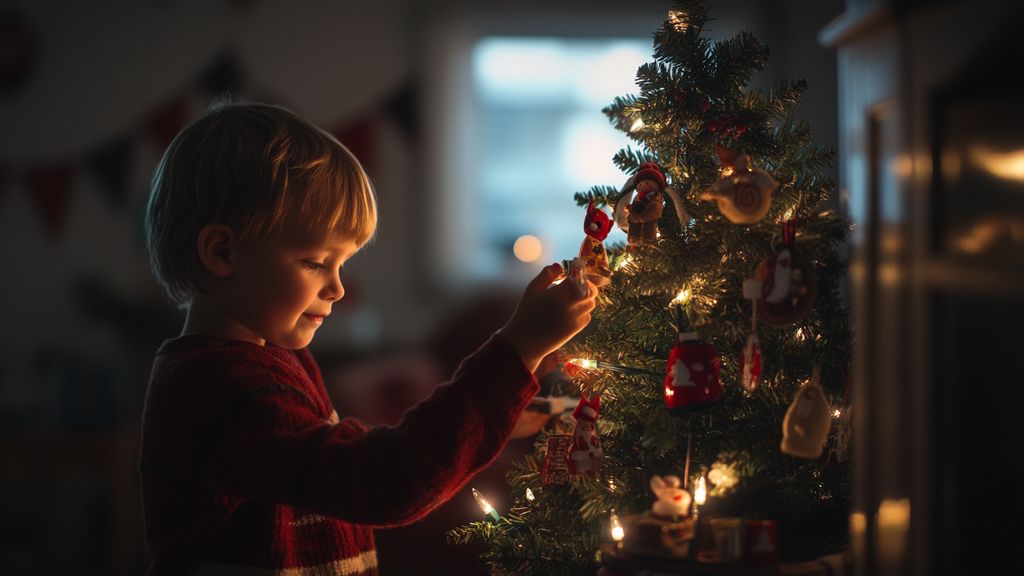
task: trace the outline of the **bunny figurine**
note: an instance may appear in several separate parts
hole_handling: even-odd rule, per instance
[[[655,475],[651,478],[650,486],[657,498],[652,507],[652,512],[655,516],[676,518],[689,516],[691,497],[690,493],[681,486],[681,481],[677,476],[671,475],[663,477]]]

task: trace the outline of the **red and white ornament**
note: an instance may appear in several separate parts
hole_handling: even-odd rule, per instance
[[[744,391],[752,393],[759,387],[762,370],[762,355],[759,340],[757,336],[757,309],[758,303],[761,298],[761,281],[754,279],[746,279],[743,285],[743,296],[752,301],[752,328],[740,356],[740,375],[739,384]]]
[[[584,475],[594,477],[599,475],[604,456],[599,436],[596,427],[600,409],[600,396],[595,394],[589,397],[583,394],[572,415],[576,422],[573,433],[573,442],[568,454],[568,469],[571,476]]]
[[[719,400],[722,395],[723,389],[720,379],[721,359],[713,344],[700,342],[695,332],[679,332],[676,344],[671,351],[667,363],[667,372],[664,384],[664,401],[667,409],[684,409],[693,408]]]
[[[760,319],[773,326],[786,326],[801,321],[813,305],[817,296],[817,279],[813,267],[802,258],[795,245],[795,222],[789,221],[783,224],[782,246],[779,251],[761,261],[755,273],[756,279],[761,281],[761,303],[757,308]]]

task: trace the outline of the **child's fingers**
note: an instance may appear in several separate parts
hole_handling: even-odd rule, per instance
[[[560,265],[556,263],[545,267],[541,271],[536,277],[529,282],[524,292],[524,297],[532,296],[541,293],[550,286],[552,282],[558,278],[562,273],[562,269]]]

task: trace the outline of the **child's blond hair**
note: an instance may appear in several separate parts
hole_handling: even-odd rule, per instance
[[[297,226],[323,238],[339,232],[361,246],[373,236],[377,218],[373,187],[358,160],[333,137],[288,109],[274,105],[251,103],[219,103],[182,130],[169,145],[154,174],[145,219],[146,241],[153,273],[173,300],[186,303],[199,289],[197,281],[202,271],[197,245],[198,234],[207,224],[218,223],[231,227],[239,239],[264,239]]]

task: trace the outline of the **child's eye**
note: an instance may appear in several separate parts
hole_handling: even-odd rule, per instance
[[[314,270],[322,270],[326,269],[326,265],[322,263],[312,260],[302,260],[303,264],[307,269]]]

